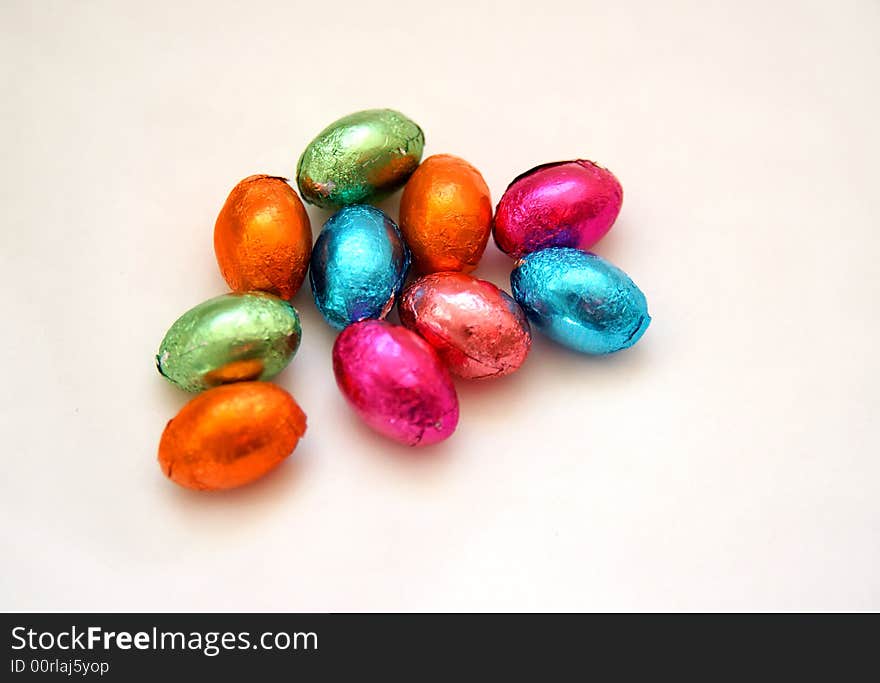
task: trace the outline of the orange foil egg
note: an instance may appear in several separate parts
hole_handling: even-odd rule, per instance
[[[158,457],[163,472],[176,483],[187,488],[201,490],[217,490],[237,487],[259,479],[289,456],[306,430],[306,417],[297,403],[287,392],[273,384],[265,382],[243,382],[219,386],[197,395],[167,424],[160,441]]]
[[[283,178],[255,175],[244,179],[235,186],[228,197],[216,221],[214,235],[215,252],[222,275],[231,289],[237,293],[256,290],[270,293],[289,300],[299,289],[307,272],[312,244],[310,220],[299,197]]]
[[[414,265],[422,273],[449,271],[470,272],[476,267],[485,249],[491,228],[492,208],[489,189],[479,171],[463,159],[450,155],[436,155],[428,158],[418,167],[405,186],[400,205],[399,226],[412,253]]]

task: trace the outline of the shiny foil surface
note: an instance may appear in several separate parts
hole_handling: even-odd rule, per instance
[[[413,266],[421,273],[448,271],[470,272],[476,267],[486,247],[492,224],[492,207],[489,189],[479,171],[463,159],[450,155],[435,155],[425,159],[406,184],[400,203],[400,229],[413,254]]]
[[[418,125],[399,112],[388,109],[373,109],[354,113],[338,120],[328,126],[306,147],[297,164],[297,183],[303,198],[308,202],[323,208],[330,208],[376,200],[400,188],[417,167],[421,159],[425,141],[424,133]]]
[[[167,424],[160,441],[158,457],[162,471],[174,482],[186,488],[201,490],[229,489],[249,483],[265,475],[289,456],[306,430],[306,417],[294,399],[282,389],[270,383],[258,382],[243,382],[211,389],[195,397]]]
[[[404,290],[399,303],[400,318],[403,325],[421,335],[435,350],[452,373],[463,378],[474,379],[498,377],[511,373],[520,367],[527,357],[531,343],[530,327],[524,311],[512,298],[493,284],[459,272],[445,272],[426,275],[414,281]]]
[[[337,383],[342,393],[358,414],[372,429],[400,443],[411,446],[424,446],[447,439],[455,430],[459,415],[458,399],[449,373],[431,346],[411,330],[382,321],[371,320],[352,324],[339,334],[333,348],[333,365]]]
[[[405,279],[410,263],[410,254],[395,223],[383,211],[368,205],[353,205],[341,209],[327,220],[313,248],[309,275],[314,299],[317,307],[327,322],[336,329],[341,329],[350,323],[371,318],[383,318],[392,307]]]
[[[512,292],[534,326],[547,335],[565,346],[587,354],[607,354],[630,347],[642,337],[650,322],[645,296],[624,272],[597,255],[570,248],[549,248],[529,254],[520,260],[511,274]]]
[[[186,391],[195,392],[225,383],[270,378],[277,374],[289,363],[299,346],[301,338],[301,328],[298,312],[285,300],[260,292],[225,294],[208,300],[189,310],[172,325],[161,343],[156,359],[158,371],[171,382]]]
[[[496,243],[501,250],[514,258],[548,247],[569,247],[585,250],[589,249],[609,231],[621,209],[623,194],[621,185],[611,172],[590,161],[575,160],[547,164],[534,168],[516,178],[508,187],[497,206],[493,232]]]
[[[233,188],[216,220],[214,234],[214,248],[220,270],[230,289],[236,292],[264,291],[286,299],[292,298],[300,288],[307,272],[312,244],[310,220],[300,199],[283,178],[255,175],[244,179]]]

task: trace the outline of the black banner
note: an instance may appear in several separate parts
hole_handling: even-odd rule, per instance
[[[241,614],[6,614],[2,615],[7,657],[0,680],[55,679],[130,681],[159,676],[177,680],[187,676],[239,676],[244,680],[268,680],[305,674],[319,678],[360,672],[361,676],[414,679],[429,674],[469,678],[475,667],[498,674],[531,672],[540,680],[570,680],[612,669],[615,679],[626,674],[698,671],[712,680],[719,674],[790,674],[796,670],[827,674],[838,681],[846,670],[857,674],[863,661],[870,671],[875,665],[868,660],[878,641],[874,615],[413,615]]]

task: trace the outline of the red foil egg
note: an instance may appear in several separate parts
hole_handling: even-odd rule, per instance
[[[435,350],[452,373],[463,378],[474,379],[497,377],[509,374],[519,368],[527,357],[531,343],[530,327],[524,312],[514,299],[493,284],[459,272],[445,272],[426,275],[412,282],[403,293],[399,305],[400,319],[404,326],[419,333]]]
[[[569,247],[586,251],[601,239],[611,228],[621,209],[623,193],[620,183],[610,171],[590,161],[575,160],[541,165],[517,177],[508,187],[497,206],[493,230],[494,239],[501,250],[516,259],[535,251],[550,247]]]

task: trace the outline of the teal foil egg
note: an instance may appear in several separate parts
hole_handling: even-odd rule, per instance
[[[399,112],[388,109],[375,109],[357,112],[337,120],[318,134],[301,155],[297,167],[297,184],[304,200],[323,208],[334,208],[378,199],[402,187],[421,161],[425,140],[424,133],[418,125]]]
[[[259,292],[225,294],[205,301],[183,314],[170,328],[161,343],[156,359],[158,371],[171,382],[186,391],[195,392],[230,382],[268,379],[279,373],[292,359],[301,341],[301,328],[298,312],[288,302],[272,295]]]
[[[562,345],[587,354],[607,354],[633,346],[644,333],[650,322],[645,295],[624,272],[599,256],[571,248],[548,248],[531,253],[519,260],[511,276],[512,293],[536,328]]]
[[[342,208],[327,220],[313,248],[310,265],[309,277],[316,306],[329,324],[339,330],[351,323],[363,320],[384,318],[393,305],[405,279],[410,263],[410,253],[396,224],[383,211],[368,205],[355,205]]]

